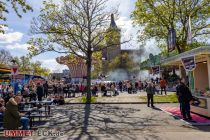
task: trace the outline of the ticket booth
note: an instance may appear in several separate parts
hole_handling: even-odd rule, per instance
[[[183,62],[183,58],[186,58],[192,56],[196,59],[194,59],[195,63],[195,68],[191,71],[187,71],[188,81],[189,79],[189,88],[191,89],[192,93],[196,100],[195,104],[191,105],[191,111],[195,113],[209,117],[210,117],[210,46],[203,46],[205,47],[201,47],[188,51],[172,57],[164,59],[161,60],[161,63],[165,65],[179,66],[180,68],[180,72],[181,74],[181,70],[184,65]],[[179,76],[182,77],[182,75]]]

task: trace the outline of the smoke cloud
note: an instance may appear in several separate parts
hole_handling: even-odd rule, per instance
[[[128,80],[129,77],[128,76],[127,72],[125,70],[121,69],[118,69],[114,71],[109,73],[109,74],[107,78],[107,80],[116,81]]]

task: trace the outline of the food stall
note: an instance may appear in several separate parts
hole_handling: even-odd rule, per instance
[[[11,78],[10,77],[11,73],[11,69],[5,68],[0,68],[0,84],[10,84]]]
[[[39,83],[44,84],[46,80],[42,77],[37,75],[22,74],[17,74],[19,75],[15,75],[13,78],[14,80],[22,85],[24,85],[29,84],[33,82],[35,84]]]
[[[161,63],[164,65],[179,66],[180,70],[181,77],[182,77],[182,73],[181,71],[183,66],[185,68],[188,78],[189,86],[196,100],[196,102],[192,105],[191,106],[191,111],[198,114],[205,116],[210,117],[210,46],[203,46],[177,55],[164,59],[161,60]],[[186,68],[191,68],[191,70],[187,70]],[[186,60],[185,62],[182,60]]]

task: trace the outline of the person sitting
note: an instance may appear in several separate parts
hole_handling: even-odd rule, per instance
[[[56,94],[53,100],[53,103],[56,104],[58,104],[59,98],[58,94],[57,96]]]
[[[24,98],[25,98],[29,97],[29,88],[28,90],[27,86],[23,86],[22,91],[21,89],[21,94],[23,97]]]
[[[4,99],[0,97],[0,123],[0,127],[4,126],[3,125],[3,123],[2,124],[1,122],[3,122],[3,115],[4,117],[5,108],[5,104]]]
[[[65,104],[65,101],[63,96],[58,96],[56,95],[53,101],[53,103],[57,105],[61,105]]]
[[[54,97],[51,93],[50,95],[47,96],[46,100],[48,101],[52,101]]]
[[[13,92],[8,92],[8,94],[6,94],[4,100],[6,104],[8,102],[10,98],[14,97],[14,96]]]
[[[65,103],[64,97],[62,96],[61,95],[58,101],[59,106],[60,105],[64,105]]]
[[[4,117],[3,121],[4,123],[3,125],[6,130],[17,130],[22,123],[22,129],[24,130],[28,130],[29,120],[28,118],[24,117],[23,118],[24,114],[20,113],[18,110],[18,104],[21,102],[22,98],[21,96],[15,96],[14,98],[10,98],[8,102],[6,104],[6,109],[4,113]]]

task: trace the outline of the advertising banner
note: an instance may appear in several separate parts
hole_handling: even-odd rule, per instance
[[[171,28],[170,30],[169,28],[168,35],[168,52],[170,52],[174,50],[176,46],[176,33],[175,29]]]
[[[153,68],[152,66],[152,71],[153,75],[161,73],[160,72],[160,66],[154,66]]]
[[[195,58],[194,56],[190,56],[190,57],[183,58],[181,59],[184,67],[186,71],[193,71],[195,68],[196,67]]]

